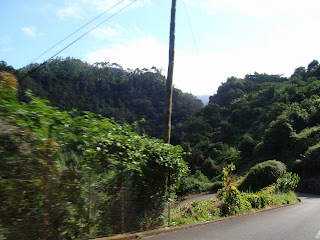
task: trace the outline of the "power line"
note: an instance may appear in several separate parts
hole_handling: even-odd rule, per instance
[[[184,7],[188,22],[189,26],[192,36],[194,44],[196,50],[197,52],[197,46],[194,35],[190,20],[187,10],[186,5],[184,0],[183,3]]]
[[[81,27],[75,31],[73,32],[62,40],[60,41],[50,48],[37,57],[31,61],[31,63],[35,61],[48,52],[66,40],[73,35],[78,32],[85,27],[108,12],[117,6],[124,1],[126,0],[122,0],[115,5],[103,12],[99,15],[91,20]]]
[[[138,0],[135,0],[133,1],[122,8],[109,17],[104,20],[89,30],[73,41],[65,47],[59,51],[51,57],[41,64],[32,70],[30,71],[24,76],[18,80],[19,82],[40,68],[47,63],[52,59],[69,47],[82,38],[95,29],[109,20],[113,17],[115,16],[127,8],[135,2]],[[116,4],[117,5],[120,3]]]

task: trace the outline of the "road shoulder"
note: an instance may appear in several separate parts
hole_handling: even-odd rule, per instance
[[[294,205],[300,203],[299,198],[295,203],[279,205],[280,206],[268,206],[262,209],[256,210],[256,209],[249,212],[238,215],[220,218],[215,220],[192,224],[174,227],[170,227],[162,228],[157,229],[148,231],[135,233],[131,234],[123,234],[110,237],[98,238],[92,240],[126,240],[139,239],[148,237],[158,235],[174,232],[189,229],[194,228],[205,225],[212,224],[220,222],[227,221],[231,219],[237,218],[249,215],[260,213],[267,211],[269,211],[280,208]]]

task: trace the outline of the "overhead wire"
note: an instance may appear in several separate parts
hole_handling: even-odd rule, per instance
[[[184,8],[187,18],[189,26],[193,40],[194,45],[197,52],[197,46],[196,41],[194,35],[194,34],[191,23],[188,13],[185,2],[184,0],[183,3]]]
[[[110,11],[114,8],[126,0],[122,0],[110,8],[100,14],[96,17],[91,20],[79,28],[78,29],[67,36],[62,40],[57,43],[50,48],[34,59],[30,62],[32,63],[51,50],[55,47],[57,46],[69,38],[94,21],[99,18],[103,15]]]
[[[73,41],[65,47],[63,48],[51,57],[41,64],[35,68],[28,72],[28,73],[18,80],[19,82],[37,70],[47,63],[52,59],[69,47],[92,31],[100,26],[124,10],[137,1],[138,0],[134,0],[128,4],[101,22],[89,30]],[[117,4],[111,8],[111,9],[118,5],[119,3]],[[122,2],[124,0],[120,1]],[[91,23],[93,21],[92,19]]]

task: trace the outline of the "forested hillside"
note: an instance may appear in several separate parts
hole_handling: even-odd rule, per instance
[[[221,173],[221,169],[230,163],[234,163],[237,167],[238,174],[245,174],[249,168],[260,162],[274,159],[285,163],[289,169],[307,176],[319,175],[316,171],[320,170],[318,153],[320,149],[320,76],[320,68],[317,60],[313,60],[307,67],[300,67],[295,70],[291,77],[287,78],[280,75],[259,74],[247,75],[242,79],[230,76],[219,88],[217,93],[210,97],[210,102],[204,108],[202,102],[191,95],[174,88],[173,101],[173,125],[172,144],[181,146],[191,155],[186,155],[185,159],[194,174],[198,169],[210,179],[215,178]],[[20,99],[25,101],[23,91],[28,88],[32,90],[34,94],[50,100],[52,105],[56,106],[63,110],[91,111],[107,117],[112,117],[120,123],[130,123],[145,118],[145,122],[139,123],[135,130],[141,133],[146,133],[150,136],[161,137],[164,101],[165,95],[165,79],[157,68],[147,69],[125,70],[117,64],[101,63],[90,65],[79,60],[69,58],[53,60],[42,68],[20,82]],[[1,61],[0,69],[15,73],[20,77],[38,65],[31,65],[23,69],[15,70]]]
[[[55,107],[48,106],[46,101],[27,93],[28,102],[19,102],[17,96],[18,83],[13,74],[0,71],[0,239],[86,239],[123,232],[137,231],[152,226],[161,226],[165,200],[168,196],[168,188],[175,188],[181,177],[187,173],[188,169],[182,158],[182,148],[164,143],[157,139],[139,135],[133,131],[131,124],[120,125],[109,119],[89,112],[81,116],[74,116],[73,112],[60,111]]]
[[[109,118],[113,118],[120,123],[132,123],[143,118],[146,120],[139,124],[140,129],[135,129],[141,133],[145,133],[151,136],[161,138],[165,96],[165,85],[166,79],[157,68],[148,69],[124,70],[120,65],[113,63],[98,63],[91,65],[76,59],[68,58],[66,59],[56,59],[51,61],[24,79],[19,83],[20,89],[20,100],[25,100],[24,93],[26,89],[30,89],[37,96],[49,100],[53,106],[57,106],[61,110],[69,110],[76,109],[79,111],[90,111]],[[184,93],[178,89],[174,89],[173,94],[173,126],[188,119],[195,111],[203,106],[202,102],[192,95],[188,93]],[[33,64],[17,71],[7,66],[5,62],[1,62],[0,71],[3,70],[15,73],[18,77],[21,77],[39,65]]]
[[[195,113],[193,117],[176,129],[174,133],[176,144],[181,144],[185,150],[190,151],[191,155],[187,156],[187,161],[193,172],[200,170],[211,179],[220,173],[221,168],[232,162],[238,167],[238,173],[243,174],[256,163],[271,159],[275,159],[286,164],[289,169],[307,176],[318,176],[320,168],[320,125],[320,67],[318,61],[314,60],[306,67],[300,67],[295,70],[291,77],[285,78],[280,75],[259,74],[247,75],[242,79],[231,77],[220,86],[216,94],[210,97],[210,103]]]
[[[300,175],[305,190],[320,193],[319,174],[320,168],[320,64],[314,59],[307,68],[298,67],[289,79],[278,75],[259,74],[247,75],[242,79],[231,77],[221,85],[205,107],[194,96],[175,89],[173,97],[173,127],[172,146],[157,139],[138,134],[144,132],[157,137],[161,135],[164,98],[165,79],[156,68],[131,71],[122,69],[118,64],[99,63],[92,66],[79,60],[67,58],[54,60],[18,83],[13,73],[20,78],[37,65],[17,70],[0,61],[0,239],[87,239],[93,237],[156,228],[168,221],[164,213],[172,198],[196,192],[221,189],[214,217],[226,216],[266,206],[260,202],[271,204],[271,194],[285,193],[294,189],[299,181],[298,175],[285,172],[292,171]],[[255,190],[259,196],[240,192],[237,187],[241,190]],[[128,124],[145,117],[145,123]],[[238,177],[230,176],[236,168]],[[306,179],[315,179],[307,186]],[[45,101],[35,95],[51,100]],[[275,204],[283,204],[287,199]],[[188,166],[193,174],[189,175]]]

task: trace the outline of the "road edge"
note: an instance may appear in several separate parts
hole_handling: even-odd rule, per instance
[[[227,217],[220,218],[215,220],[208,221],[199,223],[195,223],[187,225],[172,227],[161,228],[153,230],[141,232],[130,234],[123,234],[110,237],[96,238],[90,240],[126,240],[139,239],[152,236],[164,234],[178,231],[183,230],[190,229],[210,224],[226,221],[237,218],[255,214],[267,211],[269,211],[277,209],[284,207],[291,206],[300,203],[301,201],[298,197],[296,203],[293,203],[274,206],[267,206],[266,208],[255,210],[245,213],[239,215],[235,215]]]

